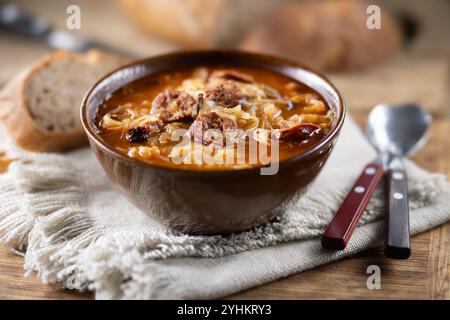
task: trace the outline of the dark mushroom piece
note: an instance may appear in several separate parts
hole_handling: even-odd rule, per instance
[[[160,132],[163,127],[164,127],[165,123],[161,120],[160,119],[155,121],[145,123],[129,129],[126,134],[125,137],[130,143],[139,143],[147,141],[149,139],[150,135]]]
[[[138,126],[128,130],[125,137],[131,143],[139,143],[147,141],[149,137],[150,134],[149,129],[143,126]]]

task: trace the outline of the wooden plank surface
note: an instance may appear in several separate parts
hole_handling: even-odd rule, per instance
[[[407,262],[384,259],[381,247],[343,260],[295,275],[234,295],[232,299],[379,299],[450,299],[449,277],[450,267],[450,224],[446,224],[413,238],[412,242],[413,254]],[[450,181],[450,141],[448,137],[450,130],[449,116],[450,112],[448,92],[449,86],[449,40],[442,41],[448,33],[450,19],[442,8],[448,8],[448,2],[436,0],[441,6],[423,7],[426,1],[407,1],[407,6],[421,13],[424,19],[431,16],[433,24],[422,26],[422,36],[410,49],[384,64],[363,73],[330,76],[346,97],[350,111],[361,126],[365,121],[368,111],[381,98],[391,102],[420,101],[435,117],[429,141],[414,160],[427,170],[444,173]],[[109,1],[80,1],[83,17],[83,26],[80,34],[102,40],[113,45],[122,46],[143,55],[150,55],[170,50],[177,47],[152,38],[138,31],[129,22],[111,23],[121,19],[120,11]],[[34,275],[23,278],[23,258],[10,253],[8,248],[0,245],[0,299],[92,299],[92,294],[80,294],[51,285],[39,283]],[[9,36],[0,32],[0,86],[6,82],[21,69],[48,51],[45,46]],[[20,4],[36,14],[44,14],[54,24],[64,26],[65,7],[72,2],[68,0],[54,1],[30,1],[20,0]],[[368,290],[366,284],[368,275],[365,270],[373,263],[381,267],[381,290]]]
[[[450,271],[450,222],[412,238],[412,254],[409,260],[393,260],[385,258],[383,254],[383,248],[377,248],[337,262],[310,270],[236,295],[231,298],[238,299],[392,299],[450,299],[449,277]],[[444,173],[450,181],[450,141],[448,137],[450,130],[450,122],[446,120],[434,121],[429,141],[426,145],[414,159],[416,163],[428,170]],[[378,265],[381,269],[381,290],[367,290],[366,282],[369,275],[366,271],[369,265]],[[359,116],[360,124],[365,116]]]
[[[417,299],[450,299],[449,277],[450,267],[450,222],[413,238],[412,243],[413,252],[411,258],[407,260],[392,260],[384,258],[382,248],[371,250],[343,260],[295,275],[234,295],[230,299]],[[23,279],[23,258],[10,253],[4,246],[0,246],[0,299],[84,299],[91,298],[91,294],[80,294],[61,289],[55,286],[42,284],[37,281],[34,275]],[[446,120],[437,120],[433,124],[429,141],[424,148],[414,159],[420,165],[429,170],[444,173],[450,181],[450,141],[447,136],[450,131],[450,122]],[[366,271],[367,267],[374,264],[381,267],[381,290],[368,290],[366,284],[368,275]],[[360,124],[365,121],[365,116],[361,115],[356,117]]]

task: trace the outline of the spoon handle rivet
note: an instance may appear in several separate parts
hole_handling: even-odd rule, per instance
[[[365,174],[370,175],[371,175],[375,174],[376,170],[376,169],[372,167],[368,167],[365,171]]]
[[[401,193],[395,192],[397,193],[393,193],[393,198],[396,199],[400,200],[404,198],[403,194]]]
[[[396,173],[393,173],[392,177],[394,178],[392,179],[400,180],[404,178],[404,175],[403,174],[399,172],[394,172]]]

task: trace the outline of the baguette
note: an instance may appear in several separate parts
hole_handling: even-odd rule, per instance
[[[0,94],[0,119],[7,132],[16,144],[24,149],[37,152],[45,152],[66,151],[85,145],[87,141],[79,117],[80,106],[83,98],[88,89],[103,75],[124,63],[126,60],[116,55],[105,53],[96,50],[92,50],[85,54],[60,51],[54,52],[43,58],[19,74],[6,85]]]

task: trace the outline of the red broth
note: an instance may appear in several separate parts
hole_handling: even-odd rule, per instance
[[[154,74],[131,83],[118,90],[100,106],[96,121],[100,135],[106,143],[119,152],[130,157],[161,166],[205,170],[235,169],[265,165],[260,156],[262,148],[266,148],[269,158],[276,149],[278,153],[277,161],[286,159],[306,151],[325,137],[329,132],[334,122],[334,114],[325,101],[317,92],[303,84],[281,75],[266,70],[245,68],[212,68],[201,67],[193,69],[185,69]],[[269,148],[277,140],[278,149]],[[251,149],[252,142],[256,142],[257,148]],[[205,161],[205,149],[210,159]],[[193,150],[200,150],[200,158]],[[257,156],[251,156],[256,149]]]

